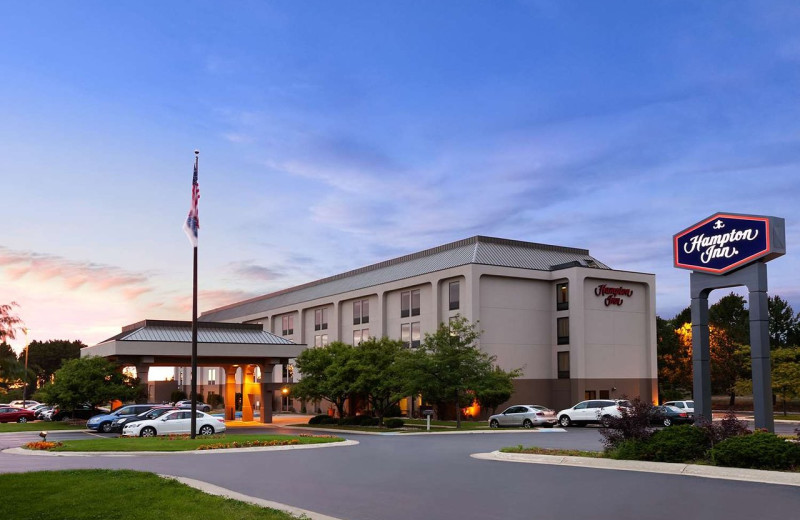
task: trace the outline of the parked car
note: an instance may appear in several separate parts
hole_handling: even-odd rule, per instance
[[[180,434],[188,434],[191,430],[191,411],[183,410],[173,410],[155,419],[134,422],[123,426],[122,436],[132,436],[151,437],[159,435]],[[224,432],[226,428],[224,419],[211,416],[203,412],[196,412],[196,433],[202,435],[209,435]]]
[[[524,428],[529,428],[536,426],[553,427],[557,422],[555,411],[546,407],[539,405],[516,405],[508,408],[501,413],[489,417],[488,421],[491,428],[520,426]]]
[[[211,406],[199,400],[196,403],[196,410],[204,412],[211,412]],[[183,400],[175,403],[174,406],[178,408],[189,409],[191,408],[191,400]]]
[[[671,401],[663,403],[664,406],[672,406],[681,410],[688,413],[694,413],[694,400],[688,400],[686,401]]]
[[[126,415],[115,419],[112,424],[112,431],[122,431],[125,425],[139,421],[155,419],[168,412],[177,409],[168,405],[159,405],[137,415],[133,416]]]
[[[122,406],[109,413],[96,415],[92,416],[87,422],[87,428],[96,431],[100,431],[107,433],[114,431],[113,424],[116,419],[123,417],[132,417],[152,409],[159,405],[153,404],[132,404]]]
[[[49,405],[36,411],[35,414],[36,418],[41,420],[50,421],[55,407]]]
[[[13,422],[24,423],[34,420],[34,413],[28,409],[13,407],[15,406],[5,406],[0,408],[0,423]]]
[[[72,419],[88,419],[99,414],[108,413],[108,409],[97,408],[88,404],[79,406],[71,410],[62,409],[57,406],[54,408],[49,420],[54,421],[60,421]]]
[[[651,414],[651,422],[654,424],[659,424],[668,427],[674,424],[690,424],[694,422],[694,414],[685,411],[673,406],[662,405],[653,407]]]
[[[621,417],[621,410],[625,407],[630,407],[630,402],[625,400],[600,399],[583,401],[570,408],[559,411],[557,415],[559,424],[565,428],[572,425],[581,426],[588,424],[607,424],[607,419],[611,417]]]
[[[35,406],[41,404],[37,401],[28,399],[26,400],[17,400],[11,401],[10,405],[16,407],[22,408],[23,407],[29,409]]]

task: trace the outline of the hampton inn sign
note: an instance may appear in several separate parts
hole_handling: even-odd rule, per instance
[[[693,271],[690,277],[693,360],[693,384],[696,418],[711,421],[710,354],[708,320],[708,294],[715,289],[746,285],[749,292],[750,339],[755,427],[774,431],[771,382],[766,262],[785,254],[785,219],[775,217],[721,213],[717,213],[689,227],[673,236],[674,267]]]

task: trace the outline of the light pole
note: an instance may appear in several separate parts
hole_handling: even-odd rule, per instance
[[[289,388],[287,387],[283,387],[281,391],[281,392],[283,396],[282,402],[281,411],[288,411],[288,402]],[[284,403],[285,400],[285,405]]]
[[[21,329],[25,335],[25,371],[24,376],[23,399],[23,408],[27,408],[26,403],[27,396],[28,378],[28,352],[29,348],[28,337],[28,329],[26,328]]]

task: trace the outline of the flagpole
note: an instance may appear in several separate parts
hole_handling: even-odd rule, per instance
[[[195,244],[193,248],[193,287],[192,310],[192,342],[191,365],[191,437],[193,440],[196,436],[196,421],[197,399],[197,303],[198,281],[198,246]],[[199,150],[195,150],[195,160],[194,171],[198,173]]]

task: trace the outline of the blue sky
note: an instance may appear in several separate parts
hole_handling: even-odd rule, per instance
[[[0,301],[16,301],[34,339],[66,338],[94,343],[117,332],[120,326],[146,318],[190,319],[191,249],[180,227],[188,209],[193,149],[200,149],[200,309],[207,309],[477,234],[585,248],[616,269],[656,273],[658,314],[669,318],[688,304],[688,273],[672,268],[671,235],[717,211],[773,215],[786,218],[788,254],[770,264],[770,293],[784,296],[800,311],[799,262],[792,249],[800,237],[800,32],[800,6],[795,2],[549,2],[545,1],[269,2],[52,2],[0,3],[0,177],[6,226],[0,236]]]

